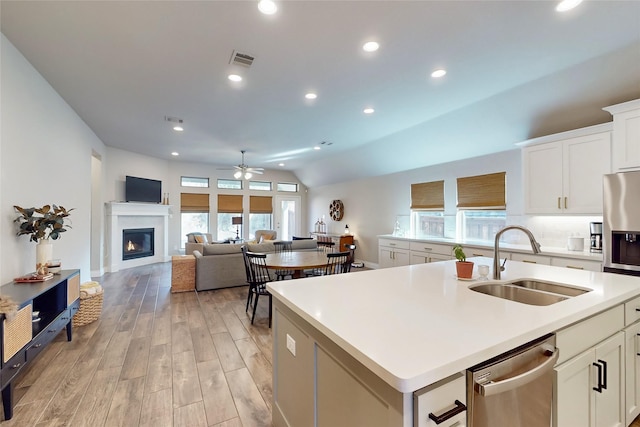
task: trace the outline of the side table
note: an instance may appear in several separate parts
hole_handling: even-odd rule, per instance
[[[192,255],[180,255],[176,256],[172,256],[172,270],[171,293],[193,291],[195,290],[195,257]]]

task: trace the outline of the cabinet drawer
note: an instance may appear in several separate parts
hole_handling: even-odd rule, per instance
[[[3,356],[2,360],[4,364],[10,359],[32,339],[32,305],[28,304],[17,312],[14,318],[10,321],[5,319],[3,325]]]
[[[640,296],[629,301],[624,304],[625,310],[625,326],[631,325],[631,324],[640,319]]]
[[[556,345],[560,350],[560,354],[557,364],[561,363],[567,360],[589,348],[594,346],[601,341],[624,328],[624,308],[622,304],[613,308],[556,332]]]
[[[414,427],[434,427],[438,426],[443,427],[464,426],[467,414],[466,409],[462,409],[466,402],[466,386],[465,377],[461,372],[450,377],[437,382],[414,392]],[[433,418],[444,417],[442,415],[450,411],[457,412],[456,414],[437,423]]]
[[[584,270],[593,271],[602,271],[601,263],[597,261],[581,260],[577,259],[561,258],[557,258],[553,257],[551,261],[551,265],[554,266]]]
[[[1,381],[3,385],[9,383],[20,371],[26,363],[25,354],[27,353],[23,350],[18,352],[3,365],[1,375]]]
[[[440,244],[436,244],[423,242],[410,242],[410,250],[413,251],[420,252],[433,253],[447,255],[451,255],[452,250],[452,246]]]
[[[384,246],[393,248],[398,249],[409,249],[410,245],[409,241],[398,240],[386,239],[379,239],[379,246]]]
[[[486,257],[493,258],[493,250],[484,248],[480,248],[468,247],[465,250],[467,257],[476,257],[481,256]]]
[[[531,254],[511,253],[511,260],[537,264],[546,265],[551,265],[551,257]]]

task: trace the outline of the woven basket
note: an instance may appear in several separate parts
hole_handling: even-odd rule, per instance
[[[98,293],[83,297],[81,294],[80,301],[80,307],[78,311],[74,316],[72,320],[72,324],[74,327],[79,326],[83,326],[96,320],[100,317],[102,310],[104,294],[104,289]]]

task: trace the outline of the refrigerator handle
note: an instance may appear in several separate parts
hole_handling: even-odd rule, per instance
[[[485,384],[475,383],[475,386],[478,393],[483,396],[489,396],[497,394],[520,387],[538,378],[553,368],[559,356],[559,351],[556,349],[545,362],[528,371],[514,377],[504,380],[496,382],[489,382]]]

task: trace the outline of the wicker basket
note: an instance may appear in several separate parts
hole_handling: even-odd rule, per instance
[[[81,293],[80,300],[80,307],[78,311],[74,316],[72,320],[72,324],[74,327],[79,326],[83,326],[96,320],[100,317],[102,310],[104,294],[104,290],[102,288],[99,293],[85,296]]]

